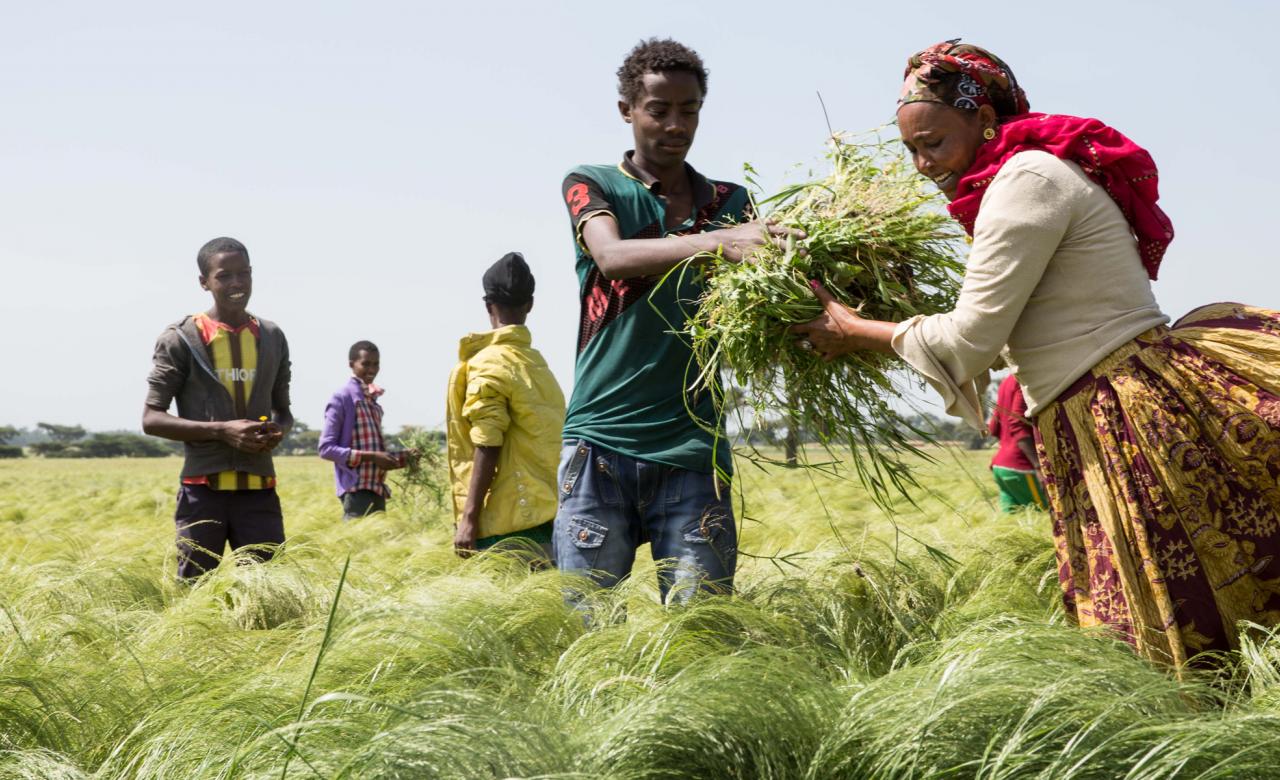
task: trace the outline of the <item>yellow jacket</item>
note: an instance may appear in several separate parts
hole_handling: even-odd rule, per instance
[[[562,391],[542,355],[531,347],[531,334],[525,325],[514,325],[466,336],[460,341],[459,362],[449,378],[447,402],[447,433],[449,464],[455,520],[460,517],[467,499],[476,446],[501,446],[497,472],[481,512],[476,538],[507,534],[537,526],[554,518],[557,507],[556,477],[566,405]]]

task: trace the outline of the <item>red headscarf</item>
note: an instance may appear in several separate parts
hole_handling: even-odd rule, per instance
[[[1002,116],[1027,113],[1030,109],[1025,92],[1019,85],[1011,69],[994,54],[978,46],[958,43],[960,39],[953,39],[932,46],[910,57],[904,72],[904,84],[899,104],[914,102],[938,102],[962,109],[977,109],[980,105],[989,104]]]
[[[974,162],[957,184],[956,195],[947,208],[971,236],[984,192],[1006,161],[1016,153],[1028,150],[1041,150],[1077,164],[1087,176],[1105,189],[1121,210],[1138,241],[1141,260],[1150,278],[1156,279],[1159,266],[1174,233],[1171,221],[1158,205],[1158,172],[1150,154],[1119,132],[1096,119],[1059,115],[1029,113],[1007,119],[1000,125],[997,137],[979,147]]]
[[[957,184],[956,195],[948,209],[971,236],[985,189],[1010,157],[1023,150],[1042,150],[1075,163],[1113,198],[1126,218],[1138,242],[1141,259],[1151,279],[1155,280],[1161,260],[1174,235],[1171,221],[1158,206],[1158,172],[1150,154],[1114,129],[1095,119],[1029,113],[1029,104],[1010,67],[989,51],[953,39],[930,47],[909,57],[900,104],[923,101],[940,103],[962,110],[975,110],[982,104],[992,105],[1000,119],[999,135],[980,146],[973,163]]]

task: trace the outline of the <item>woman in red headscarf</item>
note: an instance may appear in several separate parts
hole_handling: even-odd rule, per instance
[[[919,172],[933,180],[950,201],[949,210],[974,239],[955,311],[893,323],[866,320],[816,286],[827,310],[821,318],[794,328],[798,346],[831,358],[863,348],[898,354],[942,394],[947,411],[981,427],[982,415],[974,382],[1001,354],[1014,370],[1026,394],[1053,516],[1060,579],[1066,608],[1081,624],[1114,627],[1146,657],[1182,665],[1199,652],[1236,647],[1239,621],[1280,624],[1280,313],[1240,304],[1214,304],[1195,310],[1170,327],[1150,289],[1174,230],[1157,204],[1157,170],[1148,152],[1099,120],[1031,113],[1026,97],[1007,64],[981,48],[948,41],[911,57],[898,111],[899,130]]]

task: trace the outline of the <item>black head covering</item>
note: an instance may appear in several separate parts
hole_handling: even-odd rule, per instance
[[[484,300],[489,303],[516,306],[527,304],[533,299],[535,280],[521,252],[509,252],[487,269],[483,276]]]

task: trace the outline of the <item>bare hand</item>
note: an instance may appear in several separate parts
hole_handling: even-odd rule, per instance
[[[416,462],[420,455],[419,451],[410,449],[412,450],[405,450],[392,453],[387,453],[395,465],[384,467],[389,470],[402,469],[408,467],[412,462]]]
[[[266,441],[268,450],[273,449],[280,444],[284,437],[284,432],[280,425],[273,421],[268,421],[260,424],[260,429]]]
[[[258,453],[269,451],[279,440],[273,441],[261,422],[248,420],[231,420],[223,423],[219,433],[221,440],[235,449],[243,452]]]
[[[378,451],[364,452],[364,457],[379,467],[386,470],[392,470],[402,467],[396,457],[386,452]]]
[[[460,557],[468,557],[474,553],[477,529],[474,520],[464,517],[458,522],[455,533],[454,545],[455,553]]]
[[[797,338],[797,348],[813,352],[827,361],[863,348],[856,335],[859,323],[865,320],[853,310],[836,299],[820,283],[812,282],[814,292],[824,309],[824,313],[810,322],[794,325],[788,331]]]
[[[798,240],[806,237],[805,233],[800,230],[758,220],[717,231],[715,235],[720,242],[724,258],[733,262],[751,262],[757,250],[768,242],[781,249],[785,249],[789,238]]]

